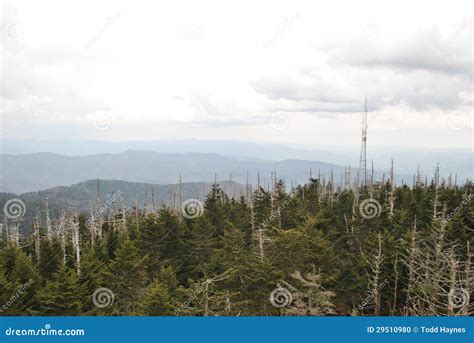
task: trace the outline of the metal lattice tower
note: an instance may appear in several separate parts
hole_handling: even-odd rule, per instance
[[[367,117],[368,113],[367,104],[367,97],[365,96],[364,108],[362,116],[361,126],[362,130],[361,135],[361,148],[360,152],[359,171],[359,178],[361,178],[358,183],[363,186],[367,186],[367,163],[366,150],[367,134],[368,122]]]

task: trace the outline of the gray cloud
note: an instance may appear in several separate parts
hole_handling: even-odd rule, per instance
[[[362,40],[351,42],[347,45],[337,46],[331,57],[332,61],[345,63],[354,66],[373,68],[383,67],[396,69],[402,71],[418,71],[422,70],[430,72],[444,73],[450,76],[457,75],[468,77],[472,77],[472,53],[471,49],[472,39],[472,19],[464,18],[451,34],[443,36],[437,27],[418,31],[400,42],[382,42],[382,44],[370,44]]]
[[[341,113],[360,112],[362,100],[365,92],[369,95],[371,109],[375,110],[383,107],[404,104],[415,110],[438,109],[452,111],[468,104],[462,95],[471,92],[472,66],[470,21],[464,20],[450,36],[444,37],[435,29],[421,31],[413,35],[408,41],[390,42],[388,49],[381,43],[374,43],[361,40],[355,40],[329,49],[326,63],[317,66],[301,68],[298,72],[284,75],[262,77],[251,82],[254,89],[279,105],[283,105],[288,111],[301,111],[312,112],[320,115],[325,112]]]

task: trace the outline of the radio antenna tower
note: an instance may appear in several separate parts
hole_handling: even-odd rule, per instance
[[[362,127],[361,138],[361,148],[360,152],[359,171],[359,177],[363,179],[358,182],[361,186],[366,186],[367,182],[367,165],[366,150],[367,134],[368,122],[367,117],[368,113],[367,104],[367,96],[365,96],[364,108],[362,116],[361,129]]]

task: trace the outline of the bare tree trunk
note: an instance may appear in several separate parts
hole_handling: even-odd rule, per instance
[[[456,294],[454,293],[458,290],[457,287],[457,279],[458,261],[455,260],[454,252],[452,248],[449,254],[449,284],[450,290],[449,294]],[[454,303],[448,299],[448,314],[449,316],[453,316],[455,314],[454,309]]]
[[[381,269],[383,262],[384,258],[382,252],[382,245],[383,241],[381,233],[378,233],[378,246],[377,255],[374,257],[373,262],[372,270],[374,274],[372,288],[372,292],[374,296],[374,316],[380,316],[381,299],[379,287],[380,281]]]
[[[204,285],[204,311],[203,316],[208,316],[209,314],[209,284],[207,280],[206,281]]]
[[[76,269],[78,274],[80,274],[80,244],[79,229],[79,225],[78,221],[74,220],[76,218],[72,217],[71,218],[72,238],[73,249],[75,254],[76,264]]]
[[[91,246],[94,246],[97,233],[96,220],[94,215],[92,201],[90,204],[90,222],[89,227],[91,242]]]
[[[464,285],[463,290],[465,295],[467,295],[467,300],[464,305],[460,312],[461,315],[469,316],[474,314],[474,309],[472,308],[474,305],[474,301],[469,297],[472,293],[474,281],[474,278],[472,264],[472,254],[469,241],[467,241],[467,253],[465,265],[464,278]]]
[[[126,210],[123,198],[121,198],[121,214],[120,231],[121,233],[125,232],[127,230],[126,219]],[[155,205],[153,205],[154,207],[155,209]]]
[[[36,212],[36,216],[34,224],[34,228],[35,246],[35,252],[37,261],[39,261],[40,255],[40,214],[38,210]]]
[[[395,259],[394,270],[395,276],[394,295],[393,304],[392,315],[396,315],[397,305],[398,286],[398,254],[397,254]]]
[[[264,241],[265,239],[264,234],[264,230],[261,225],[260,226],[257,231],[258,250],[260,260],[263,261],[264,257]]]
[[[50,218],[49,211],[49,204],[48,197],[45,197],[44,199],[46,211],[46,221],[47,237],[49,240],[51,239],[52,231]]]

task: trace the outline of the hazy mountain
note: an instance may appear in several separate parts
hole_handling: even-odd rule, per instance
[[[67,156],[49,153],[38,153],[22,155],[1,155],[1,168],[2,176],[0,186],[0,191],[15,193],[21,193],[51,188],[57,186],[68,186],[89,179],[103,179],[162,184],[171,184],[177,182],[181,173],[184,182],[212,182],[216,175],[218,180],[230,180],[230,173],[235,182],[246,183],[247,172],[251,183],[256,183],[259,172],[261,184],[269,184],[272,172],[276,172],[278,178],[284,179],[287,183],[294,182],[305,182],[309,176],[311,168],[315,174],[319,171],[327,176],[333,171],[335,180],[339,181],[344,172],[344,168],[338,165],[315,161],[295,160],[285,160],[277,162],[252,159],[241,159],[229,158],[216,154],[191,153],[181,154],[131,150],[116,154],[102,154],[82,156]]]
[[[97,154],[117,154],[129,149],[177,154],[197,153],[204,154],[216,154],[227,157],[233,160],[255,160],[278,161],[292,159],[297,160],[318,161],[335,164],[340,166],[349,165],[357,168],[359,161],[359,146],[337,147],[306,147],[289,145],[264,143],[257,143],[242,141],[185,139],[171,140],[141,141],[108,142],[104,141],[53,141],[13,140],[5,139],[0,142],[0,151],[5,154],[29,154],[47,151],[52,153],[69,156],[83,156]],[[440,163],[440,174],[445,177],[457,174],[460,180],[471,178],[474,173],[474,156],[471,150],[465,149],[411,149],[396,147],[373,147],[369,144],[367,151],[367,158],[370,163],[373,159],[375,170],[389,170],[392,157],[394,161],[394,169],[397,174],[411,175],[417,172],[418,166],[422,175],[432,176],[437,163]],[[167,182],[176,182],[175,178]]]
[[[109,142],[105,141],[52,141],[42,140],[38,141],[28,140],[12,140],[4,139],[1,143],[1,152],[7,154],[23,154],[36,153],[45,151],[68,156],[75,155],[80,156],[107,153],[119,153],[130,149],[168,153],[211,153],[238,159],[247,158],[270,160],[296,159],[313,160],[344,165],[350,163],[350,159],[358,160],[358,152],[351,151],[339,152],[333,152],[323,149],[310,149],[279,144],[265,144],[241,141],[185,139],[175,140],[140,141]]]

